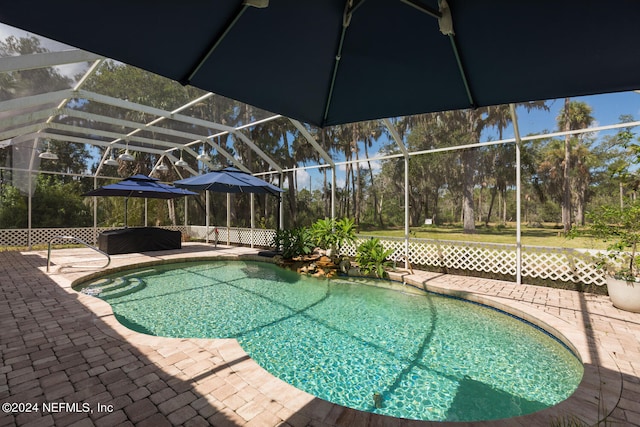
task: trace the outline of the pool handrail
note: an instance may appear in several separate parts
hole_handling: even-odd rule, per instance
[[[72,236],[57,235],[52,237],[48,242],[47,263],[46,272],[49,273],[50,271],[51,246],[53,241],[63,239],[72,240],[89,248],[107,257],[107,263],[100,268],[105,268],[109,266],[111,261],[110,255],[95,247],[76,237]]]

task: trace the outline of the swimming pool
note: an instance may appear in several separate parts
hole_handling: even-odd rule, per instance
[[[425,293],[406,293],[365,285],[358,279],[322,280],[300,275],[267,263],[236,261],[210,261],[162,265],[118,273],[82,285],[84,292],[93,293],[110,303],[118,320],[133,330],[157,336],[212,338],[236,338],[248,354],[270,373],[313,395],[344,406],[397,417],[428,420],[473,421],[512,417],[541,410],[565,399],[576,389],[583,373],[582,365],[572,353],[553,337],[528,324],[496,310],[466,301]]]

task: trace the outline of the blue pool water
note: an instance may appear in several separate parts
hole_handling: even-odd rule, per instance
[[[570,397],[582,378],[583,368],[578,359],[557,340],[531,325],[491,308],[457,299],[422,293],[406,293],[383,288],[392,286],[386,282],[368,281],[381,286],[366,286],[363,279],[318,279],[300,275],[267,263],[236,261],[212,261],[160,265],[109,276],[82,285],[82,291],[109,301],[120,322],[131,329],[147,334],[171,337],[236,338],[248,354],[269,372],[296,387],[323,399],[348,407],[403,418],[428,420],[473,421],[512,417],[538,411]]]

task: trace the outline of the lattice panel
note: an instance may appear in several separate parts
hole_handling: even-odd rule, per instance
[[[395,261],[399,259],[399,257],[404,256],[405,250],[405,244],[404,240],[381,240],[382,246],[386,249],[391,249],[394,251],[391,255],[389,259]],[[410,261],[411,263],[411,258]]]
[[[238,243],[245,245],[249,245],[251,242],[252,236],[251,229],[243,228],[237,228],[238,238]]]
[[[47,244],[56,236],[69,236],[77,238],[89,244],[97,244],[98,233],[114,229],[114,227],[100,227],[95,229],[92,227],[79,227],[77,228],[37,228],[31,229],[31,245],[36,245]],[[7,246],[29,246],[29,230],[23,229],[4,229],[0,231],[0,245]],[[186,227],[182,226],[168,226],[163,228],[184,232],[186,232]],[[69,241],[57,240],[52,244],[69,244]]]
[[[357,245],[358,245],[364,241],[364,239],[356,239],[356,244],[347,244],[343,245],[340,249],[340,255],[352,257],[355,257],[356,253]]]
[[[516,245],[510,245],[431,240],[427,239],[409,239],[409,260],[411,264],[432,266],[463,270],[479,271],[514,276],[516,272]],[[591,255],[574,249],[561,249],[542,247],[522,247],[522,276],[527,277],[600,285],[606,284],[604,275],[595,268]],[[384,247],[395,249],[389,260],[398,261],[404,254],[404,238],[379,237]],[[356,245],[342,247],[341,254],[354,256],[356,252]],[[357,246],[366,239],[360,238],[356,242]]]
[[[202,240],[206,240],[207,228],[206,226],[192,226],[194,225],[188,227],[187,233],[190,238]],[[209,230],[209,239],[212,240],[215,238],[214,232],[214,228],[210,227]]]
[[[254,229],[254,245],[266,247],[270,247],[273,241],[275,234],[275,230],[259,229]]]
[[[437,243],[433,244],[429,244],[421,242],[410,242],[409,249],[410,247],[410,262],[418,264],[436,266],[440,267],[445,266],[445,252],[442,246]]]
[[[231,244],[252,245],[266,247],[270,246],[275,232],[274,230],[256,229],[252,230],[249,228],[239,228],[231,227],[228,230],[226,226],[217,226],[218,232],[218,242],[226,244],[227,240]],[[199,239],[205,239],[206,233],[206,227],[200,226],[190,226],[190,236]],[[210,226],[209,233],[209,240],[212,241],[215,239],[215,231],[216,226]]]
[[[201,240],[207,240],[207,233],[208,235],[208,239],[210,243],[215,242],[216,236],[216,229],[218,232],[218,242],[222,242],[226,243],[227,239],[227,234],[226,227],[209,226],[207,231],[207,226],[188,226],[187,233],[190,238]]]
[[[413,265],[423,265],[463,270],[479,271],[512,276],[516,274],[516,245],[487,244],[421,239],[409,239],[409,262]],[[595,263],[591,260],[595,254],[577,250],[527,246],[522,248],[522,276],[527,277],[599,285],[605,285],[605,279],[603,273],[595,269]],[[218,226],[218,240],[223,243],[250,245],[252,241],[255,246],[269,247],[276,231],[270,230],[242,228],[228,228]],[[43,228],[31,230],[31,245],[46,244],[56,235],[73,236],[91,244],[96,244],[98,233],[114,228],[87,228]],[[25,229],[1,229],[0,234],[0,246],[29,246],[29,231]],[[389,259],[397,262],[405,255],[405,242],[403,238],[378,237],[385,248],[394,250]],[[206,226],[169,226],[164,228],[180,231],[198,239],[206,239]],[[341,248],[341,255],[355,256],[357,246],[369,238],[357,238],[355,244],[348,244]],[[209,241],[215,240],[215,226],[210,226]]]
[[[219,231],[218,237],[218,241],[222,243],[226,243],[228,241],[231,243],[238,243],[232,239],[228,229],[225,227],[218,227],[218,233]]]
[[[523,276],[588,284],[592,284],[600,286],[605,285],[605,278],[602,272],[598,271],[594,266],[591,254],[572,249],[560,249],[541,247],[524,247],[522,256],[523,262]]]
[[[0,232],[0,244],[3,246],[28,246],[28,230],[24,229],[2,229]]]
[[[71,236],[89,243],[94,243],[95,241],[93,228],[45,228],[43,229],[32,229],[32,244],[43,244],[47,243],[56,236]],[[55,243],[72,243],[72,242],[61,240],[52,242]]]

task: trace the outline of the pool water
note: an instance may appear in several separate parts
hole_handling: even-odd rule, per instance
[[[544,409],[568,398],[578,386],[584,369],[577,358],[556,339],[531,325],[497,310],[462,300],[426,293],[408,293],[362,284],[362,279],[318,279],[301,275],[267,263],[236,261],[211,261],[162,265],[119,273],[82,285],[82,291],[107,300],[122,324],[141,333],[169,337],[236,338],[247,353],[267,371],[298,388],[323,399],[356,409],[403,418],[440,421],[474,421],[513,417]]]

